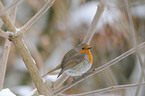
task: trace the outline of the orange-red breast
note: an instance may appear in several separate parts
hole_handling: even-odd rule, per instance
[[[48,72],[46,75],[58,69],[61,69],[60,74],[59,72],[58,77],[64,72],[71,76],[78,76],[83,74],[87,72],[91,67],[93,62],[93,58],[90,50],[91,48],[92,47],[86,44],[81,44],[75,48],[72,49],[68,52],[67,52],[63,58],[63,59],[60,65],[59,65],[54,69]]]

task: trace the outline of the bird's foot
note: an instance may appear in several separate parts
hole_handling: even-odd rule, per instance
[[[86,73],[85,73],[82,75],[86,81],[87,77],[86,79]]]
[[[93,69],[93,73],[94,72],[97,70]]]

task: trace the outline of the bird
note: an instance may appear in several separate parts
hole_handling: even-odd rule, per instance
[[[59,69],[61,69],[61,70],[58,75],[57,78],[64,72],[68,75],[71,76],[79,76],[85,74],[91,67],[93,63],[93,57],[91,52],[91,48],[92,48],[90,45],[82,43],[83,44],[81,44],[67,52],[64,56],[60,64],[55,68],[44,75],[41,77],[43,77],[50,73]]]

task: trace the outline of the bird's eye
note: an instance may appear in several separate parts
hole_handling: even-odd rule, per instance
[[[84,50],[84,48],[81,49]]]

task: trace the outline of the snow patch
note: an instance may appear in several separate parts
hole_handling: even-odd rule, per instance
[[[0,91],[0,96],[17,96],[11,92],[9,88],[7,88]]]

